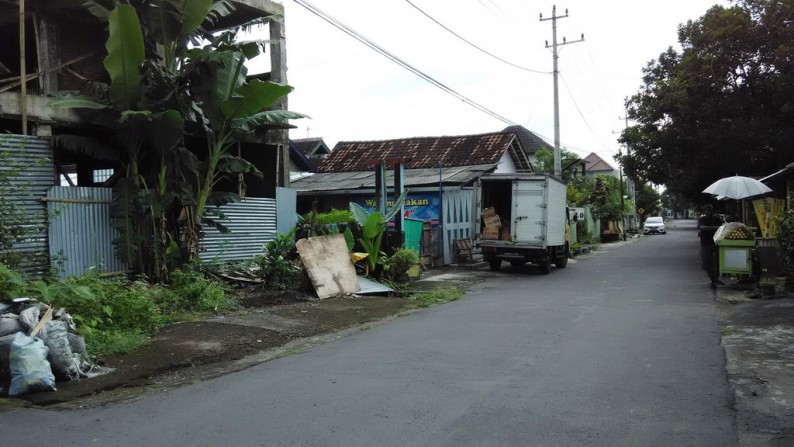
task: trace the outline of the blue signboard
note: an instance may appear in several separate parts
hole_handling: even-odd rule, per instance
[[[409,218],[423,220],[431,220],[433,225],[437,225],[439,220],[441,204],[438,194],[408,194],[403,206],[404,210],[404,217]],[[374,197],[356,201],[369,212],[375,211],[376,201]],[[387,200],[387,208],[394,206],[394,200]]]

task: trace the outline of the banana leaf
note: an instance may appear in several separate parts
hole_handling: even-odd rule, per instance
[[[141,75],[140,68],[145,59],[144,39],[142,30],[135,8],[129,5],[120,4],[112,11],[108,17],[109,36],[106,42],[106,47],[108,54],[104,61],[104,65],[111,79],[110,88],[111,99],[120,110],[129,110],[134,109],[141,97]]]

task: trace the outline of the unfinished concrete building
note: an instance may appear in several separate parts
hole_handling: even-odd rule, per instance
[[[50,271],[61,259],[69,262],[62,274],[79,274],[100,260],[106,272],[123,271],[128,268],[117,260],[113,250],[114,230],[111,225],[110,204],[113,198],[111,187],[126,173],[118,157],[104,156],[103,150],[79,153],[60,148],[54,142],[64,136],[105,137],[113,131],[97,124],[75,109],[52,108],[53,93],[75,91],[90,94],[95,81],[108,83],[108,76],[103,65],[107,37],[105,25],[85,9],[83,0],[0,0],[0,171],[22,165],[27,166],[10,198],[23,211],[31,231],[26,239],[15,244],[11,251],[23,254],[23,270],[35,274]],[[247,218],[262,210],[261,222],[253,228],[238,225],[235,230],[245,245],[245,250],[235,247],[236,252],[229,254],[230,241],[211,229],[207,230],[202,249],[208,256],[236,258],[250,255],[276,234],[277,225],[290,226],[281,222],[281,215],[294,218],[294,212],[284,211],[275,221],[277,196],[282,196],[289,185],[289,165],[288,124],[264,126],[238,146],[238,154],[253,163],[264,177],[246,177]],[[270,72],[254,75],[259,79],[286,84],[286,51],[283,21],[274,21],[261,28],[264,38],[276,43],[267,47],[265,58],[269,56]],[[259,17],[284,16],[283,5],[267,0],[232,0],[234,11],[214,24],[217,30],[227,29]],[[193,135],[185,141],[187,148],[201,157],[206,148],[201,135]],[[215,186],[219,191],[238,192],[235,179]],[[77,212],[80,207],[87,208],[86,215],[67,216],[67,212]],[[286,98],[273,108],[287,110]],[[294,210],[294,193],[290,199]],[[70,208],[53,208],[65,204]]]
[[[87,11],[80,0],[0,0],[0,108],[0,133],[46,137],[64,134],[89,134],[104,131],[95,127],[74,110],[51,108],[51,94],[60,91],[77,91],[90,94],[92,81],[108,81],[102,61],[105,55],[106,31],[101,23]],[[272,197],[275,186],[289,186],[289,152],[286,126],[273,126],[242,145],[240,152],[263,172],[264,178],[247,180],[247,191],[249,195]],[[96,184],[95,171],[115,168],[106,161],[62,153],[56,149],[52,155],[55,168],[70,179],[76,177],[77,186],[92,186]],[[283,17],[283,5],[267,0],[236,0],[231,2],[235,7],[234,11],[215,25],[219,30],[247,22],[255,18],[276,15]],[[258,78],[286,84],[286,51],[283,22],[270,22],[269,26],[269,39],[278,43],[268,48],[271,72],[257,75]],[[285,99],[277,108],[287,109]]]

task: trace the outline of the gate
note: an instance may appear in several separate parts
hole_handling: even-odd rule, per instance
[[[454,239],[472,238],[472,225],[473,201],[474,195],[472,189],[461,190],[448,190],[443,192],[442,212],[443,214],[443,250],[444,264],[451,264],[454,259]]]

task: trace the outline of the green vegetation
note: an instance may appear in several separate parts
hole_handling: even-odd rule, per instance
[[[405,190],[402,194],[395,202],[394,207],[383,216],[378,210],[370,214],[360,205],[354,202],[349,203],[351,213],[355,219],[361,230],[361,236],[358,240],[358,242],[368,256],[364,261],[366,264],[366,276],[378,276],[381,272],[376,268],[385,264],[387,258],[381,249],[382,239],[390,221],[400,209],[409,191]]]
[[[293,262],[296,256],[296,251],[294,241],[294,230],[287,234],[278,234],[275,239],[266,243],[262,254],[254,258],[253,263],[260,268],[259,275],[263,280],[263,287],[273,290],[298,290],[302,288],[303,282],[303,271],[301,267]]]
[[[702,17],[681,24],[678,30],[679,51],[670,46],[643,69],[643,84],[627,102],[628,116],[634,123],[623,131],[620,141],[632,150],[622,158],[626,172],[633,178],[664,185],[673,194],[680,195],[686,200],[704,200],[700,192],[716,179],[734,175],[761,177],[781,169],[794,158],[794,66],[792,41],[791,0],[738,0],[711,7]]]
[[[794,263],[794,210],[789,210],[781,217],[777,218],[776,224],[777,226],[777,239],[783,254],[788,263]]]
[[[414,294],[409,297],[409,307],[424,308],[456,300],[463,296],[465,292],[458,289],[440,289],[431,291],[423,292]]]
[[[410,268],[420,265],[420,260],[418,255],[415,251],[402,248],[396,250],[394,254],[386,259],[384,266],[384,270],[385,274],[390,280],[400,282],[408,282],[408,277],[407,273]]]
[[[85,337],[89,353],[97,355],[124,352],[134,349],[145,343],[148,336],[155,334],[164,323],[178,321],[212,312],[232,309],[235,303],[227,294],[224,286],[208,279],[196,269],[188,268],[173,271],[171,286],[153,284],[143,281],[129,281],[123,278],[102,279],[97,274],[89,274],[64,280],[37,280],[25,282],[20,275],[0,263],[0,299],[25,296],[57,308],[64,308],[72,316],[78,332]]]
[[[304,117],[297,113],[276,109],[293,87],[249,78],[245,63],[265,51],[270,42],[265,40],[242,40],[237,37],[244,30],[249,30],[278,17],[261,18],[215,33],[209,32],[219,20],[233,12],[234,4],[226,0],[179,1],[163,0],[144,0],[133,2],[114,0],[85,0],[84,7],[107,27],[105,69],[109,83],[95,83],[96,98],[65,91],[52,103],[55,107],[79,109],[90,115],[90,121],[112,130],[107,137],[57,136],[54,144],[60,149],[92,156],[110,157],[126,174],[115,186],[114,214],[119,217],[116,225],[121,235],[117,243],[117,251],[137,272],[155,280],[168,281],[170,272],[187,262],[198,259],[198,244],[206,224],[228,232],[215,218],[220,217],[214,207],[239,200],[245,189],[244,174],[262,176],[250,162],[237,155],[238,143],[273,124]],[[214,190],[224,180],[235,186],[235,193]],[[186,135],[200,136],[204,142],[186,143]]]

